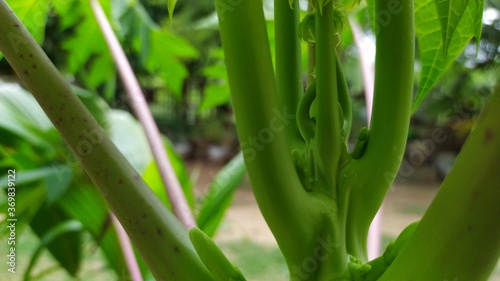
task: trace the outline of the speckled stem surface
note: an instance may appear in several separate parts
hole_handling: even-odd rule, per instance
[[[214,280],[198,256],[189,239],[186,229],[152,192],[139,175],[106,135],[104,131],[72,91],[68,84],[6,3],[2,0],[0,4],[0,50],[12,66],[24,84],[32,93],[82,165],[85,171],[95,184],[125,229],[157,280]]]

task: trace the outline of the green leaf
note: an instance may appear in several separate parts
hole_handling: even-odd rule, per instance
[[[45,180],[46,185],[47,189],[47,202],[49,205],[55,202],[68,190],[71,185],[73,178],[73,174],[71,168],[65,165],[54,165],[50,168],[52,168],[52,172],[46,175]]]
[[[41,184],[21,184],[16,179],[16,185],[18,188],[16,191],[16,211],[15,215],[17,219],[16,228],[17,235],[20,235],[25,230],[29,223],[42,205],[44,201],[43,199],[46,195],[46,188]],[[7,220],[2,220],[0,224],[0,238],[6,237],[8,235]],[[0,200],[0,207],[2,211],[8,210],[8,203],[6,194],[3,191]]]
[[[21,88],[18,84],[10,83],[0,83],[0,127],[16,135],[34,145],[44,147],[48,147],[52,146],[44,138],[43,133],[47,133],[49,130],[53,130],[53,127],[50,121],[31,94]]]
[[[188,71],[186,67],[180,59],[189,59],[198,57],[199,55],[198,51],[188,42],[184,39],[168,32],[157,30],[152,30],[150,35],[151,41],[151,48],[145,65],[147,70],[152,74],[159,75],[170,89],[177,97],[181,96],[183,81],[188,76]]]
[[[441,25],[442,39],[444,43],[443,51],[445,56],[452,38],[458,24],[459,23],[470,0],[435,0],[435,3]],[[450,7],[452,1],[454,5]]]
[[[230,93],[229,87],[227,81],[221,81],[217,84],[214,83],[204,88],[204,96],[200,106],[200,110],[207,110],[229,103],[231,98]]]
[[[67,63],[68,70],[74,75],[80,71],[84,70],[90,60],[100,60],[104,59],[109,62],[112,61],[105,41],[91,10],[90,6],[84,3],[79,4],[73,8],[72,13],[79,14],[81,15],[82,21],[76,26],[74,36],[68,37],[62,44],[62,49],[68,52]],[[111,72],[104,76],[108,79],[114,78],[114,72]],[[102,8],[107,11],[106,7]]]
[[[222,220],[225,213],[231,202],[234,193],[237,187],[239,187],[246,171],[242,153],[240,153],[227,164],[223,168],[215,177],[201,205],[200,210],[197,216],[197,226],[201,229],[209,236],[213,236],[217,230],[219,225]]]
[[[484,0],[471,1],[465,0],[424,0],[415,2],[415,29],[418,40],[422,67],[421,74],[421,78],[416,99],[413,105],[413,111],[415,111],[438,80],[474,36],[480,38]]]
[[[206,110],[222,105],[226,104],[230,102],[230,92],[227,75],[226,66],[224,62],[224,56],[223,52],[221,48],[217,48],[209,52],[209,56],[208,60],[213,62],[204,67],[203,71],[203,75],[207,78],[207,85],[204,90],[203,97],[199,110]]]
[[[82,227],[80,222],[74,221],[72,225],[72,231],[67,231],[66,227],[62,228],[62,225],[70,218],[56,205],[41,207],[30,223],[32,229],[41,240],[40,246],[33,255],[29,266],[25,273],[26,276],[29,276],[30,270],[34,264],[41,248],[47,248],[52,255],[58,262],[71,276],[75,276],[80,266],[81,260],[81,232]],[[57,237],[57,241],[53,239]]]
[[[47,21],[47,17],[50,11],[50,7],[49,6],[50,0],[9,0],[7,2],[14,12],[23,23],[39,44],[43,42],[44,38],[46,21]]]
[[[60,223],[54,226],[41,237],[40,243],[33,253],[30,260],[29,264],[24,274],[24,280],[29,280],[29,276],[39,257],[43,249],[47,247],[51,247],[52,243],[57,239],[58,243],[62,239],[63,239],[68,235],[72,235],[81,231],[82,230],[82,226],[80,222],[73,220],[69,220]],[[65,249],[68,254],[68,259],[72,259],[70,249]],[[75,276],[76,272],[72,272],[68,271],[72,276]],[[77,255],[76,251],[73,255]],[[66,263],[69,261],[61,261]]]

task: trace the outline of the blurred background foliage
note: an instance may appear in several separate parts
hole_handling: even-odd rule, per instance
[[[160,130],[165,136],[165,145],[199,225],[210,235],[214,235],[235,190],[246,172],[238,148],[228,86],[213,0],[178,0],[173,19],[169,20],[166,0],[100,0],[138,78]],[[18,235],[29,228],[38,238],[37,247],[46,248],[69,276],[77,276],[84,259],[82,243],[89,240],[102,252],[108,268],[122,280],[128,280],[123,259],[106,205],[32,96],[17,84],[17,78],[5,60],[0,61],[0,175],[5,175],[8,168],[16,168],[19,189],[16,196],[19,221],[17,227]],[[113,61],[87,1],[63,0],[7,0],[10,5],[61,72],[74,87],[80,98],[103,126],[120,149],[167,206],[169,204],[141,127],[131,113]],[[494,0],[486,0],[482,36],[469,44],[459,58],[445,74],[412,118],[407,157],[415,150],[422,150],[422,142],[432,138],[433,130],[440,128],[446,132],[446,141],[437,145],[414,165],[436,164],[442,152],[452,156],[458,152],[500,74],[500,3]],[[340,37],[340,55],[353,103],[353,131],[357,130],[366,124],[363,82],[358,55],[348,24]],[[194,183],[185,165],[190,159],[202,159],[228,164],[216,175],[204,196],[195,196]],[[351,12],[362,28],[368,45],[365,51],[372,52],[374,38],[366,7]],[[273,1],[264,1],[271,50],[274,55]],[[6,196],[0,196],[1,239],[8,233],[5,225]],[[28,260],[34,264],[37,258],[36,250],[29,250]],[[141,261],[141,268],[147,281],[153,279]],[[31,279],[42,280],[46,272],[41,272]],[[419,65],[417,57],[415,85],[418,81]],[[5,188],[6,176],[0,178],[0,187]],[[28,277],[33,274],[28,269],[24,274]],[[301,1],[302,13],[307,9]],[[304,43],[303,58],[307,51]],[[58,239],[50,240],[51,235]]]

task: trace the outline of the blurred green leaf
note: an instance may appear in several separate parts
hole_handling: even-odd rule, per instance
[[[125,1],[113,1],[113,3],[120,2],[113,6],[113,17],[117,23],[119,21],[119,27],[115,30],[121,38],[122,36],[122,41],[131,45],[133,50],[138,53],[142,64],[145,64],[150,50],[150,31],[159,28],[146,11],[140,2],[136,1],[131,1],[126,5]]]
[[[226,81],[221,81],[220,84],[212,84],[204,88],[204,96],[202,102],[200,106],[200,110],[208,110],[218,106],[224,105],[230,102],[231,98],[230,95],[230,91]]]
[[[420,51],[420,58],[422,66],[421,75],[417,96],[413,105],[413,111],[415,111],[438,80],[474,36],[480,38],[482,19],[482,12],[484,5],[484,0],[473,1],[463,0],[424,0],[415,2],[415,29]]]
[[[131,114],[122,110],[112,110],[108,113],[109,131],[109,135],[111,139],[132,165],[141,174],[151,161],[153,159],[149,145],[143,129],[136,119],[135,120]]]
[[[67,58],[67,68],[71,74],[85,73],[84,77],[86,76],[85,82],[89,88],[96,89],[99,84],[110,80],[115,79],[116,73],[110,54],[101,32],[94,17],[89,4],[83,2],[78,5],[72,6],[71,14],[79,14],[81,20],[78,21],[73,35],[66,38],[62,43],[62,49],[68,53]],[[102,5],[106,14],[110,15],[110,3],[107,1],[103,1]]]
[[[7,2],[14,12],[24,24],[28,30],[39,44],[43,43],[45,31],[45,26],[47,21],[47,17],[50,11],[50,5],[49,7],[50,0],[8,0]]]
[[[73,230],[69,232],[67,231],[58,230],[64,223],[70,219],[57,205],[45,206],[39,209],[31,221],[30,225],[35,234],[41,239],[40,247],[45,247],[57,261],[71,276],[75,276],[80,266],[81,260],[81,231],[82,227],[80,222],[74,220],[75,224],[78,223],[78,228],[72,228]],[[29,276],[29,270],[36,260],[36,256],[40,249],[37,249],[33,255],[29,266],[25,273],[25,276]],[[57,236],[57,240],[53,239]]]
[[[221,48],[216,49],[211,51],[209,55],[209,60],[213,61],[212,63],[206,66],[203,70],[203,75],[207,78],[208,82],[206,87],[205,87],[202,101],[200,105],[200,110],[206,110],[222,105],[229,103],[231,98],[226,69],[223,52]]]
[[[43,198],[46,196],[46,188],[41,184],[20,184],[16,179],[16,186],[21,188],[17,188],[16,193],[16,209],[15,218],[17,218],[16,227],[16,232],[18,236],[24,231],[32,219],[44,202]],[[0,207],[3,212],[8,210],[7,196],[2,191],[2,196],[0,196]],[[8,233],[6,217],[0,224],[0,238],[5,237]]]
[[[204,197],[196,220],[198,227],[204,231],[209,236],[213,236],[217,230],[219,225],[222,220],[225,213],[231,202],[234,193],[236,189],[241,183],[246,171],[242,153],[240,152],[227,164],[218,173],[213,180],[207,193]]]
[[[11,83],[0,83],[0,127],[11,132],[34,145],[46,148],[52,146],[44,138],[42,132],[46,132],[53,128],[51,122],[33,97],[26,91],[17,84]]]
[[[67,190],[69,188],[73,178],[72,170],[68,166],[59,164],[53,164],[53,165],[36,169],[37,170],[21,171],[16,171],[16,186],[23,185],[37,181],[43,181],[47,189],[46,198],[48,203],[51,204],[58,200]],[[0,179],[0,189],[4,189],[7,188],[7,176],[2,176]],[[43,202],[42,198],[38,199]]]
[[[48,173],[45,177],[45,181],[47,189],[47,202],[49,205],[57,201],[68,189],[70,187],[73,180],[73,176],[72,169],[65,165],[52,165],[52,173]]]
[[[183,82],[188,75],[188,71],[186,67],[180,59],[195,58],[199,55],[198,51],[184,39],[168,32],[157,30],[152,30],[150,35],[151,43],[151,47],[145,67],[151,74],[158,75],[162,78],[170,89],[178,98],[181,95]]]

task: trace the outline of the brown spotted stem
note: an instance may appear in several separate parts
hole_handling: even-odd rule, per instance
[[[156,196],[142,179],[138,173],[119,151],[83,104],[73,92],[70,86],[58,71],[5,1],[0,0],[0,50],[18,75],[24,84],[31,92],[81,164],[85,171],[97,187],[124,228],[140,254],[157,280],[213,280],[213,278],[201,261],[188,237],[187,230]]]

